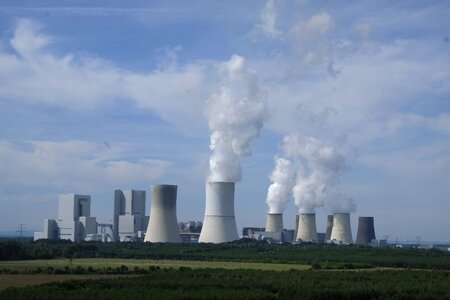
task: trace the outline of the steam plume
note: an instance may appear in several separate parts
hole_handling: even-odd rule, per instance
[[[292,190],[296,205],[301,213],[315,213],[315,208],[323,206],[325,198],[328,196],[328,191],[331,186],[337,183],[341,172],[346,168],[346,158],[334,148],[313,137],[304,137],[297,133],[292,133],[284,137],[283,144],[283,150],[286,156],[294,160],[297,166],[296,179],[296,183]]]
[[[252,140],[258,137],[263,126],[266,116],[266,104],[262,101],[255,73],[247,68],[245,64],[245,60],[242,56],[233,55],[230,60],[224,63],[220,66],[220,70],[226,74],[226,79],[224,85],[215,93],[211,96],[206,105],[205,113],[207,117],[210,131],[210,148],[213,152],[210,161],[210,181],[228,181],[235,182],[241,180],[241,175],[240,158],[251,155],[250,144]]]
[[[327,206],[329,206],[331,212],[334,213],[351,213],[356,211],[357,206],[354,202],[354,199],[350,197],[346,196],[342,194],[336,193],[337,194],[330,195],[331,200],[329,201],[328,202]]]
[[[282,213],[286,207],[291,193],[292,188],[295,182],[295,172],[294,167],[291,161],[285,158],[281,157],[275,157],[275,167],[273,171],[270,176],[272,184],[268,187],[267,199],[266,201],[268,205],[269,209],[269,213]]]

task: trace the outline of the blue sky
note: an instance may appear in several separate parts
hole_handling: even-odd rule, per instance
[[[92,214],[103,222],[109,221],[112,213],[113,189],[118,188],[148,189],[151,183],[179,184],[178,220],[203,219],[204,185],[210,156],[208,123],[204,113],[205,103],[225,82],[219,68],[234,55],[244,57],[247,68],[255,73],[269,114],[259,137],[251,141],[252,155],[241,159],[242,179],[237,185],[235,208],[238,226],[264,226],[267,207],[265,203],[270,173],[284,135],[295,132],[320,139],[345,151],[349,167],[342,173],[334,191],[355,199],[358,208],[352,216],[354,236],[358,216],[374,216],[378,237],[386,235],[403,240],[415,240],[417,235],[426,240],[449,241],[450,181],[450,5],[445,1],[298,1],[132,1],[126,4],[120,1],[0,1],[0,230],[14,230],[19,223],[25,223],[30,230],[41,230],[43,217],[56,217],[58,193],[84,193],[92,195]],[[285,227],[291,227],[297,210],[292,199],[285,211]],[[327,205],[317,209],[318,230],[325,230]]]

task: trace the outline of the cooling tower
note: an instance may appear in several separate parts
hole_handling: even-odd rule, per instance
[[[268,213],[267,216],[266,223],[266,227],[265,231],[268,232],[282,232],[283,230],[283,219],[282,214],[276,214]]]
[[[333,219],[333,225],[331,235],[331,240],[335,240],[341,242],[345,244],[352,244],[353,242],[351,230],[350,219],[350,214],[348,213],[335,213]]]
[[[373,239],[376,239],[375,235],[374,224],[374,218],[372,217],[359,217],[358,228],[356,243],[356,244],[361,245],[366,245],[370,244]]]
[[[151,185],[151,203],[150,218],[144,242],[161,242],[180,243],[181,241],[178,229],[176,211],[177,185]]]
[[[234,211],[234,198],[235,184],[232,182],[207,182],[205,187],[206,191],[206,195],[205,216],[200,236],[198,242],[203,243],[222,243],[237,240],[238,236]]]
[[[300,215],[296,214],[295,223],[295,227],[294,231],[295,230],[293,238],[293,241],[296,241],[297,239],[298,230],[299,222],[299,216]]]
[[[328,215],[327,218],[326,236],[325,242],[326,241],[332,240],[331,239],[331,235],[333,224],[333,215]]]
[[[318,242],[316,226],[315,214],[313,213],[300,213],[299,216],[299,221],[296,240],[300,240],[306,242],[313,242],[317,243]]]

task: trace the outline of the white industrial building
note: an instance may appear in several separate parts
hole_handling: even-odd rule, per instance
[[[45,239],[66,239],[74,242],[78,242],[86,239],[87,236],[94,235],[97,233],[97,223],[95,217],[90,217],[90,207],[91,199],[89,195],[64,194],[59,196],[58,209],[58,219],[44,219],[44,232],[34,232],[34,240]]]
[[[147,228],[149,220],[149,216],[145,216],[145,209],[146,193],[142,190],[129,190],[114,190],[114,204],[113,227],[114,240],[119,241],[134,241],[137,239],[142,238]]]

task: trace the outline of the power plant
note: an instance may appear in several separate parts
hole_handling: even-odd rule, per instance
[[[144,241],[149,242],[177,243],[181,243],[181,240],[178,229],[178,225],[176,211],[177,189],[177,185],[151,185],[151,202],[150,219]]]
[[[306,242],[312,242],[317,243],[318,239],[317,235],[315,213],[300,213],[299,215],[299,219],[297,233],[296,240]]]
[[[368,245],[374,240],[376,240],[375,234],[374,223],[374,218],[372,217],[359,217],[358,222],[358,230],[357,235],[356,244],[361,245]]]
[[[348,213],[335,213],[333,217],[333,225],[331,235],[331,241],[335,241],[339,243],[346,244],[352,244],[353,240],[351,231],[350,218],[350,214]]]
[[[58,219],[45,219],[43,232],[35,232],[34,239],[66,239],[76,242],[87,240],[104,241],[136,242],[141,241],[157,243],[221,243],[233,241],[239,239],[234,210],[235,182],[214,181],[205,183],[205,209],[204,222],[177,223],[177,185],[150,185],[150,216],[145,216],[145,210],[146,192],[142,190],[114,190],[114,200],[112,224],[97,223],[96,218],[90,216],[91,197],[87,195],[66,194],[59,196]],[[349,213],[337,213],[327,216],[326,233],[318,233],[316,227],[316,213],[301,213],[296,215],[295,223],[295,229],[285,229],[283,223],[283,213],[266,213],[266,228],[254,227],[245,227],[243,231],[243,237],[272,242],[301,242],[349,244],[353,244]],[[355,244],[362,245],[379,246],[375,234],[374,217],[359,217],[358,232]],[[110,229],[109,233],[104,229]]]
[[[234,206],[234,202],[235,182],[207,182],[205,188],[206,194],[205,213],[203,225],[199,239],[199,243],[222,243],[236,240],[239,238],[235,219]]]
[[[283,227],[283,216],[282,214],[268,213],[267,215],[265,231],[268,232],[282,232],[284,228]]]

